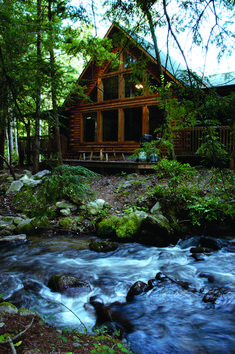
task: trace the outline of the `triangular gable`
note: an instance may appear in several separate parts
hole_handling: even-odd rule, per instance
[[[155,54],[154,47],[152,44],[141,37],[135,34],[129,34],[127,30],[123,28],[119,25],[115,23],[113,23],[107,32],[105,36],[106,37],[112,38],[115,33],[122,33],[127,40],[128,45],[136,46],[136,47],[156,65],[157,65],[157,61],[155,58]],[[162,51],[160,51],[160,55],[162,67],[164,72],[170,81],[171,80],[176,81],[181,72],[186,69],[179,62],[168,55]],[[86,79],[92,75],[88,72],[92,70],[91,69],[92,63],[92,59],[86,66],[80,75],[79,80]]]

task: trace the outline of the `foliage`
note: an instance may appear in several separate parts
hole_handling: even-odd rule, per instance
[[[175,189],[179,183],[182,183],[186,181],[190,181],[196,174],[196,169],[192,167],[187,163],[188,164],[183,164],[177,161],[173,161],[165,159],[162,159],[155,167],[155,171],[156,173],[160,179],[167,178],[168,178],[168,186],[173,189]]]
[[[225,165],[227,162],[227,153],[224,146],[220,141],[218,135],[217,131],[212,127],[207,127],[205,130],[205,135],[204,133],[203,141],[201,145],[198,149],[196,153],[203,156],[205,161],[209,165],[216,166]]]
[[[96,347],[90,352],[93,354],[114,354],[115,352],[115,350],[114,349],[109,347],[106,345],[99,345],[95,343],[92,344]],[[118,349],[122,351],[121,352],[125,353],[130,354],[130,351],[126,348],[120,343],[118,341],[117,345]]]
[[[157,141],[146,142],[142,143],[140,148],[136,149],[133,155],[130,156],[129,159],[139,159],[141,155],[145,156],[147,161],[150,161],[152,157],[161,155],[159,153],[159,146],[160,140],[155,140]]]
[[[91,193],[88,184],[88,179],[96,175],[97,174],[81,166],[74,166],[64,165],[55,168],[49,176],[45,177],[40,185],[36,189],[31,187],[25,187],[18,193],[14,199],[14,203],[17,203],[18,209],[23,211],[32,217],[45,215],[50,216],[54,215],[55,211],[55,205],[56,201],[66,198],[71,200],[76,203],[80,204],[81,198]]]
[[[203,170],[199,171],[188,164],[181,164],[175,161],[169,161],[162,159],[156,168],[156,172],[162,182],[154,188],[154,197],[161,202],[165,209],[175,210],[176,214],[180,212],[185,214],[192,224],[200,226],[212,221],[227,222],[231,222],[235,217],[235,197],[235,172],[225,169],[219,169]]]

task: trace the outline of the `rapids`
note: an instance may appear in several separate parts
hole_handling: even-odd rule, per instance
[[[208,255],[203,255],[203,260],[197,261],[192,257],[190,250],[190,243],[180,242],[174,247],[158,248],[132,243],[121,244],[116,251],[108,253],[98,253],[90,251],[88,245],[96,237],[88,236],[83,238],[55,236],[31,237],[27,243],[14,247],[1,247],[0,252],[0,291],[4,299],[11,298],[20,306],[35,309],[51,324],[58,327],[77,328],[83,332],[83,327],[79,320],[63,304],[75,312],[90,331],[95,324],[96,318],[94,311],[85,311],[84,304],[88,303],[90,297],[96,295],[106,303],[117,301],[124,302],[130,286],[138,280],[146,282],[154,277],[160,271],[176,281],[184,281],[190,283],[190,288],[186,290],[174,283],[168,283],[157,286],[148,292],[135,297],[134,301],[125,304],[123,310],[134,326],[134,331],[126,335],[133,351],[141,354],[166,354],[183,353],[188,354],[209,353],[218,354],[235,353],[235,256],[233,247],[225,247]],[[91,292],[82,293],[75,297],[71,297],[51,292],[47,285],[50,276],[59,273],[72,274],[91,285]],[[202,301],[203,297],[212,288],[228,289],[226,293],[221,294],[215,303],[206,303]],[[24,287],[31,282],[35,285]]]

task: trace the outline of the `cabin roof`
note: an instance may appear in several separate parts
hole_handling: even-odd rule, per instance
[[[120,24],[113,23],[113,24],[108,31],[106,35],[107,36],[108,36],[114,26],[119,29],[127,35],[131,37],[132,41],[133,40],[140,46],[151,56],[154,61],[156,61],[156,57],[155,53],[154,46],[153,44],[137,34],[132,31],[127,29],[122,26],[118,25]],[[183,70],[186,70],[186,67],[181,63],[162,50],[159,50],[161,64],[169,73],[175,77],[180,75]]]
[[[235,85],[235,72],[229,72],[225,73],[222,73],[210,75],[208,77],[210,84],[212,87],[216,87],[229,86]]]

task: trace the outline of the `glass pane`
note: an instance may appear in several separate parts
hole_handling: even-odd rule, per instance
[[[117,99],[118,97],[118,76],[114,76],[109,78],[103,79],[103,100],[108,100]]]
[[[154,136],[155,138],[156,134],[157,133],[154,133],[155,130],[160,128],[164,121],[164,111],[158,108],[160,107],[157,106],[150,106],[149,108],[148,106],[149,112],[149,134]]]
[[[84,127],[83,136],[83,141],[86,142],[96,142],[97,140],[97,115],[96,113],[93,113],[89,114],[84,114],[83,117],[83,123]]]
[[[137,107],[139,108],[124,109],[124,140],[127,141],[139,141],[142,134],[142,107]]]
[[[128,97],[139,96],[143,95],[143,88],[142,79],[138,78],[136,75],[132,74],[126,74],[125,76],[124,74],[125,86],[125,97]]]
[[[127,68],[132,67],[134,63],[136,63],[137,62],[135,58],[131,56],[128,52],[124,52],[124,67]]]
[[[118,141],[118,110],[112,110],[110,111],[106,111],[102,112],[103,118],[103,141]]]
[[[92,90],[89,96],[92,102],[97,102],[97,86],[95,86]]]
[[[148,90],[149,94],[157,93],[158,90],[160,86],[160,84],[154,77],[149,74],[148,77]]]

